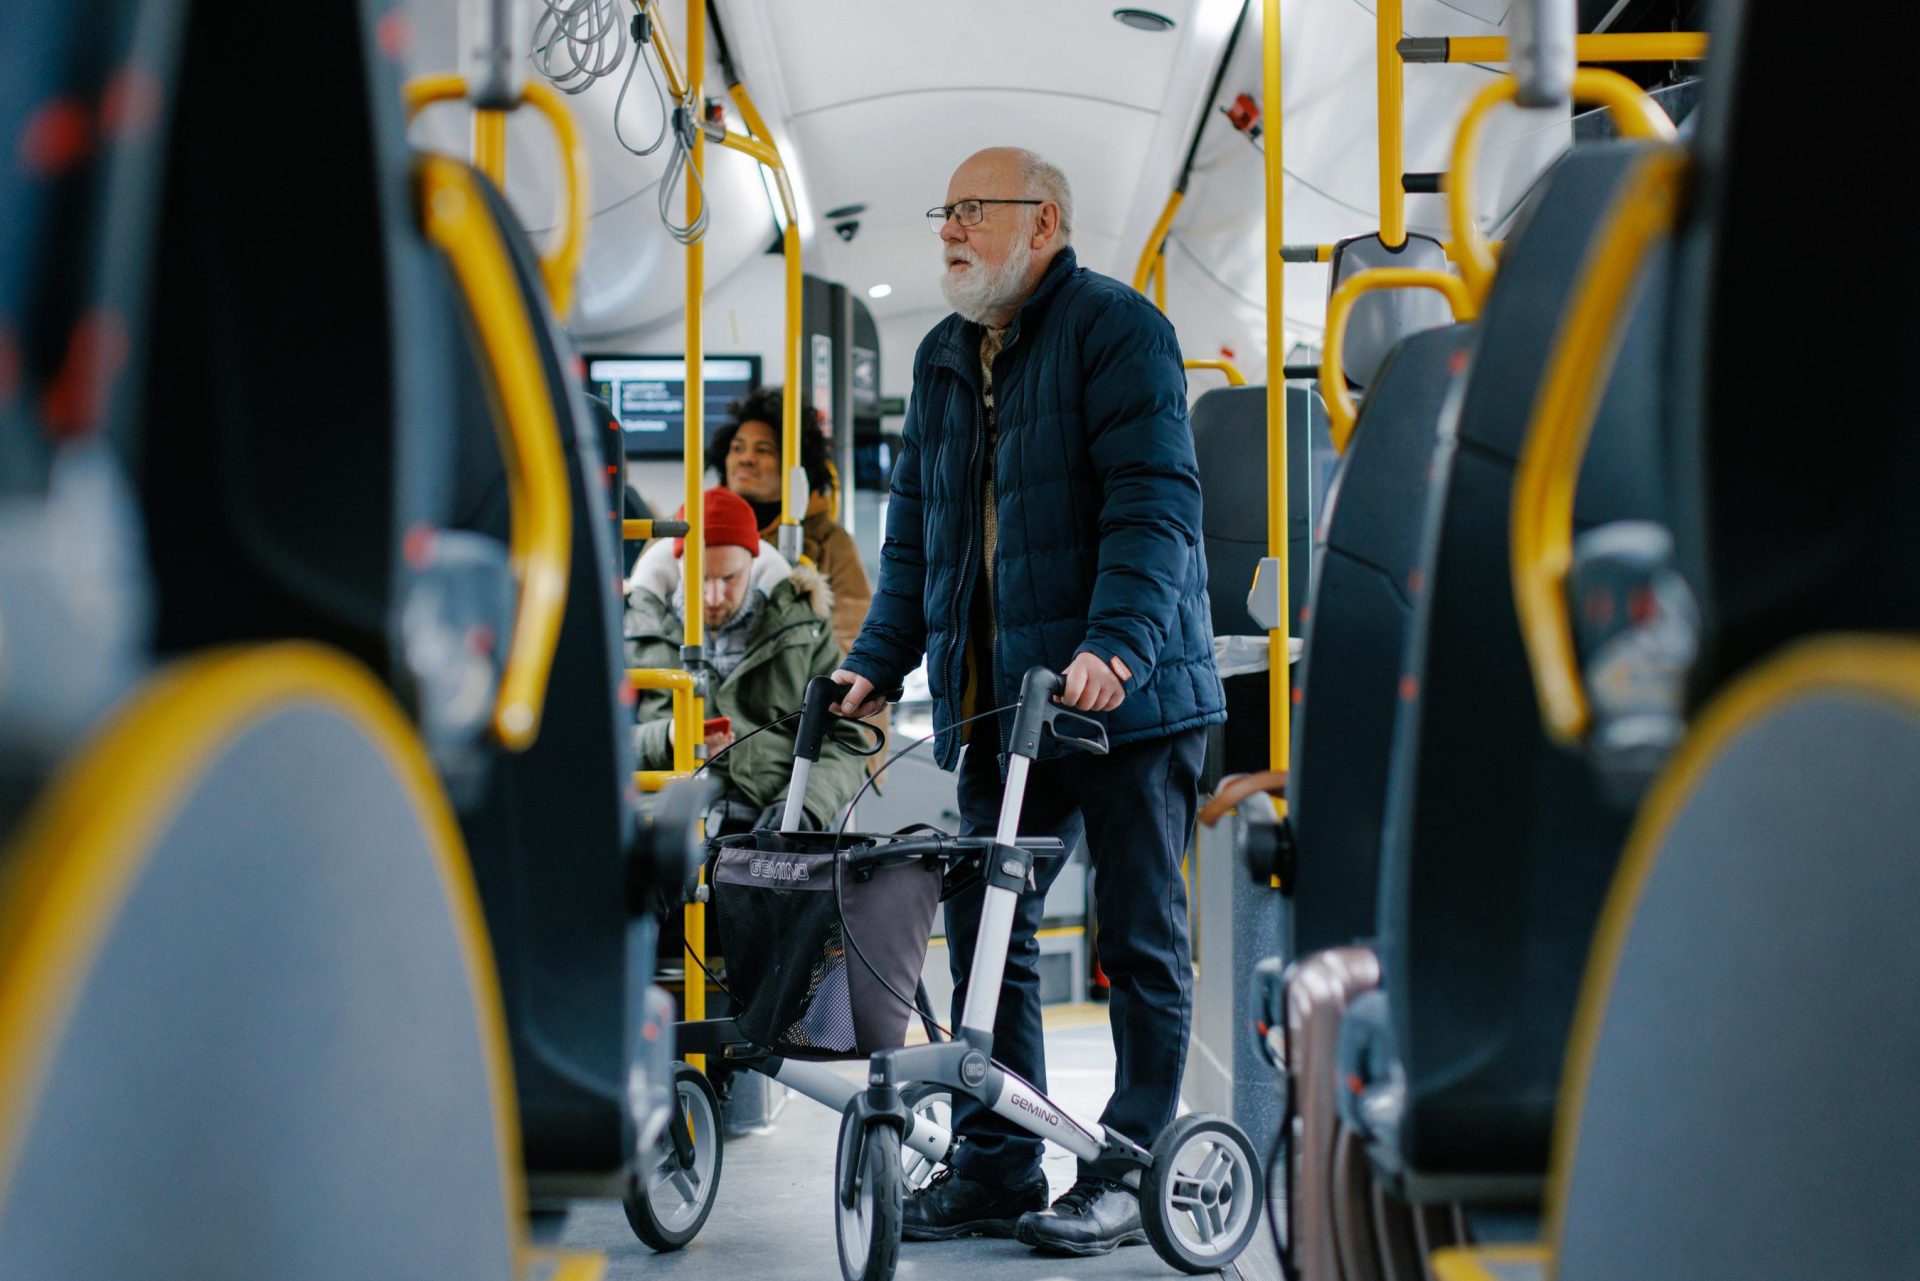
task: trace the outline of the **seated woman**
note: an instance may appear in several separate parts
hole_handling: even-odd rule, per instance
[[[704,736],[709,758],[756,729],[800,708],[807,681],[837,668],[842,652],[828,622],[833,597],[821,574],[810,566],[791,566],[760,539],[752,510],[739,496],[717,487],[705,491],[703,650],[713,672],[705,707],[709,718],[731,720]],[[687,604],[682,578],[683,540],[660,539],[651,544],[638,562],[630,585],[624,626],[627,664],[631,668],[679,667]],[[777,826],[791,772],[796,728],[792,723],[742,742],[711,767],[747,825]],[[812,826],[823,829],[836,822],[864,777],[862,760],[843,745],[862,741],[858,729],[836,727],[811,774],[804,808]],[[636,711],[635,752],[640,768],[658,770],[672,767],[672,697],[664,691],[641,691]]]
[[[802,517],[803,553],[822,572],[833,593],[833,629],[843,649],[850,646],[864,619],[873,593],[852,537],[831,515],[834,478],[828,462],[828,445],[813,407],[803,402],[800,417],[801,464],[808,478],[810,500]],[[783,420],[782,389],[763,386],[732,406],[733,424],[719,429],[709,445],[707,463],[726,488],[748,501],[759,524],[762,538],[774,544],[781,506],[780,425]]]

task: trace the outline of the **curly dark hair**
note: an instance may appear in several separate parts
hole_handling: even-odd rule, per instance
[[[726,474],[725,461],[733,439],[742,423],[750,421],[763,422],[774,428],[777,437],[783,422],[783,393],[781,387],[759,387],[728,407],[732,421],[718,430],[711,439],[707,449],[706,466],[719,474],[724,485]],[[806,473],[811,492],[830,493],[833,479],[829,466],[828,444],[813,406],[803,398],[800,413],[801,464]]]

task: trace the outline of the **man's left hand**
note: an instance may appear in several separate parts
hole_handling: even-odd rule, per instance
[[[1075,710],[1105,712],[1120,707],[1125,697],[1123,682],[1131,677],[1131,671],[1117,658],[1105,661],[1088,651],[1076,655],[1064,671],[1064,689],[1055,701]]]

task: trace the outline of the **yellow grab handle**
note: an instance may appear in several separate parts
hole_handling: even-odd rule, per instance
[[[1536,397],[1514,485],[1511,516],[1512,583],[1521,630],[1546,731],[1556,741],[1573,744],[1586,732],[1590,717],[1575,653],[1565,582],[1572,558],[1574,500],[1593,422],[1630,313],[1628,304],[1649,250],[1671,233],[1688,164],[1685,152],[1674,147],[1646,157],[1628,178],[1602,224],[1604,232],[1587,256],[1572,302],[1558,329],[1543,381]]]
[[[1222,373],[1230,386],[1238,387],[1246,385],[1246,378],[1233,363],[1223,360],[1188,359],[1183,362],[1184,369],[1188,371],[1203,370],[1210,370]]]
[[[1518,83],[1510,76],[1491,81],[1473,100],[1462,119],[1455,137],[1447,180],[1452,256],[1472,291],[1476,303],[1484,300],[1496,269],[1492,251],[1472,212],[1472,197],[1479,138],[1487,117],[1496,106],[1514,99]],[[1668,141],[1675,137],[1674,125],[1655,101],[1632,81],[1616,72],[1583,66],[1575,71],[1571,94],[1575,102],[1603,106],[1610,110],[1622,136]]]
[[[1158,263],[1163,256],[1165,240],[1184,200],[1184,192],[1176,190],[1170,194],[1166,204],[1141,253],[1132,282],[1134,289],[1143,294],[1147,293]]]
[[[1344,452],[1357,419],[1357,408],[1347,385],[1343,363],[1345,330],[1354,305],[1365,293],[1392,288],[1427,288],[1437,290],[1448,300],[1457,321],[1472,320],[1478,310],[1473,297],[1460,277],[1433,269],[1387,267],[1360,271],[1343,282],[1329,298],[1319,377],[1320,386],[1327,410],[1332,441],[1337,451]]]
[[[680,777],[690,776],[696,767],[695,748],[704,742],[703,725],[695,719],[695,698],[697,687],[692,673],[681,669],[659,669],[631,668],[626,671],[629,687],[635,690],[670,690],[672,708],[674,765],[671,774]],[[641,781],[642,790],[651,790],[646,783]]]
[[[494,735],[507,750],[522,751],[537,738],[546,689],[567,596],[572,516],[557,423],[542,362],[509,254],[471,170],[456,161],[430,154],[420,161],[419,178],[426,236],[447,255],[466,301],[491,370],[499,407],[496,420],[508,483],[510,518],[510,560],[519,588],[516,614],[493,717]]]
[[[523,90],[523,102],[545,116],[554,131],[566,200],[562,216],[539,261],[541,276],[556,316],[564,318],[571,306],[574,283],[584,251],[589,199],[587,172],[581,138],[561,95],[545,83],[530,79]],[[403,86],[403,100],[410,119],[432,103],[465,99],[468,91],[466,78],[452,72],[415,77]]]

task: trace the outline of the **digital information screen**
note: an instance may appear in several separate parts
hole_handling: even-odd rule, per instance
[[[681,356],[589,355],[586,362],[588,389],[607,400],[622,426],[628,457],[681,458],[684,443],[686,362]],[[729,407],[759,384],[761,364],[758,356],[710,356],[703,359],[703,422],[708,440],[717,429],[730,421]]]

